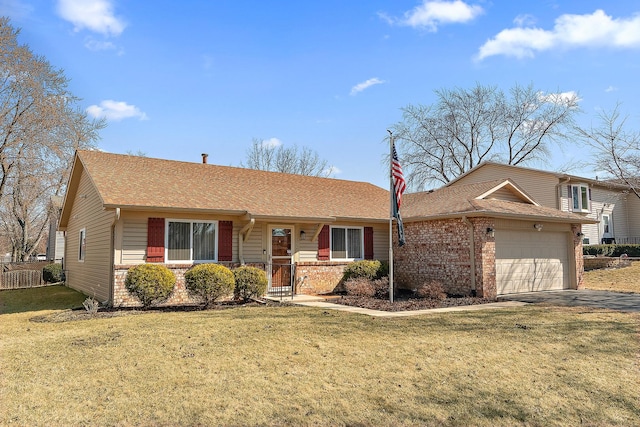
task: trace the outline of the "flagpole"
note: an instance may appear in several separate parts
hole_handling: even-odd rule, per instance
[[[394,199],[393,195],[395,190],[394,187],[392,166],[393,158],[393,135],[391,131],[387,130],[390,136],[390,146],[389,169],[390,191],[390,200],[389,223],[389,300],[392,304],[394,301],[394,271],[393,267],[394,263],[393,258],[393,228],[394,206]]]

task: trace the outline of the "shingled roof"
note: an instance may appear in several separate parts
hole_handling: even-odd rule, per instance
[[[510,180],[496,180],[441,188],[437,190],[403,195],[402,216],[405,221],[414,221],[465,216],[481,216],[541,220],[557,222],[586,223],[595,222],[580,215],[538,205],[526,193]],[[499,194],[498,190],[509,191],[514,197],[522,201],[506,200]]]
[[[273,217],[306,220],[312,219],[333,220],[341,219],[375,221],[388,219],[389,192],[369,183],[314,177],[207,164],[167,160],[144,157],[82,150],[77,152],[72,174],[77,176],[82,169],[88,174],[99,194],[105,208],[148,210],[157,209],[224,213],[235,215],[249,214],[254,217]],[[69,192],[73,191],[74,176],[71,177]]]

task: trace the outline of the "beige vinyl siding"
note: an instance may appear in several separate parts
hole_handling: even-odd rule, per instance
[[[627,196],[627,210],[628,236],[631,240],[632,243],[640,243],[640,199],[634,193],[630,192]]]
[[[116,263],[123,264],[137,264],[146,262],[147,236],[148,218],[165,218],[185,220],[220,221],[225,220],[229,220],[233,221],[233,262],[238,262],[238,233],[243,225],[237,218],[227,217],[213,217],[209,215],[189,214],[182,214],[162,212],[123,212],[116,226],[116,233],[118,234],[116,240]]]
[[[524,202],[523,198],[513,192],[509,189],[503,187],[489,195],[488,197],[485,197],[485,199],[492,200],[500,200],[516,202]]]
[[[243,242],[243,250],[245,263],[261,263],[266,262],[266,254],[262,252],[267,250],[266,231],[266,224],[262,223],[256,222],[247,240]],[[247,223],[241,224],[240,229]]]
[[[65,268],[67,272],[67,282],[69,286],[89,296],[93,296],[101,302],[107,301],[110,297],[110,287],[112,271],[111,262],[111,229],[115,215],[113,211],[103,209],[100,198],[87,174],[83,171],[80,180],[66,232],[65,259]],[[79,247],[79,233],[82,228],[86,229],[86,249],[84,262],[78,261]]]
[[[521,188],[540,205],[554,208],[558,208],[558,203],[556,186],[559,181],[555,175],[539,171],[503,165],[486,164],[452,184],[451,185],[467,184],[502,179],[510,179]]]
[[[122,229],[123,233],[122,244],[122,256],[119,263],[126,264],[138,264],[145,263],[146,258],[147,240],[147,218],[130,218],[122,220]]]
[[[327,225],[334,226],[350,226],[357,227],[372,226],[374,231],[373,234],[374,259],[386,261],[389,259],[388,252],[389,240],[388,224],[376,224],[348,223],[333,223]],[[312,262],[317,261],[318,241],[310,241],[317,229],[317,225],[304,224],[299,226],[298,231],[298,236],[300,229],[304,230],[306,235],[306,240],[299,242],[298,253],[298,257],[297,261],[304,262]],[[395,225],[394,226],[394,232],[396,232]]]

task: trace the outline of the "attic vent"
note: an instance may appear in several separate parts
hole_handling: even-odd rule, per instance
[[[207,164],[207,162],[208,154],[204,153],[201,154],[202,158],[202,162],[203,164]]]

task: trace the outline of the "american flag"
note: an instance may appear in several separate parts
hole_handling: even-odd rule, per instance
[[[395,147],[395,143],[393,143],[392,148],[392,158],[391,167],[393,182],[394,189],[396,198],[397,208],[398,209],[400,208],[401,204],[402,195],[406,189],[406,182],[404,178],[401,166],[398,159],[397,152]]]

